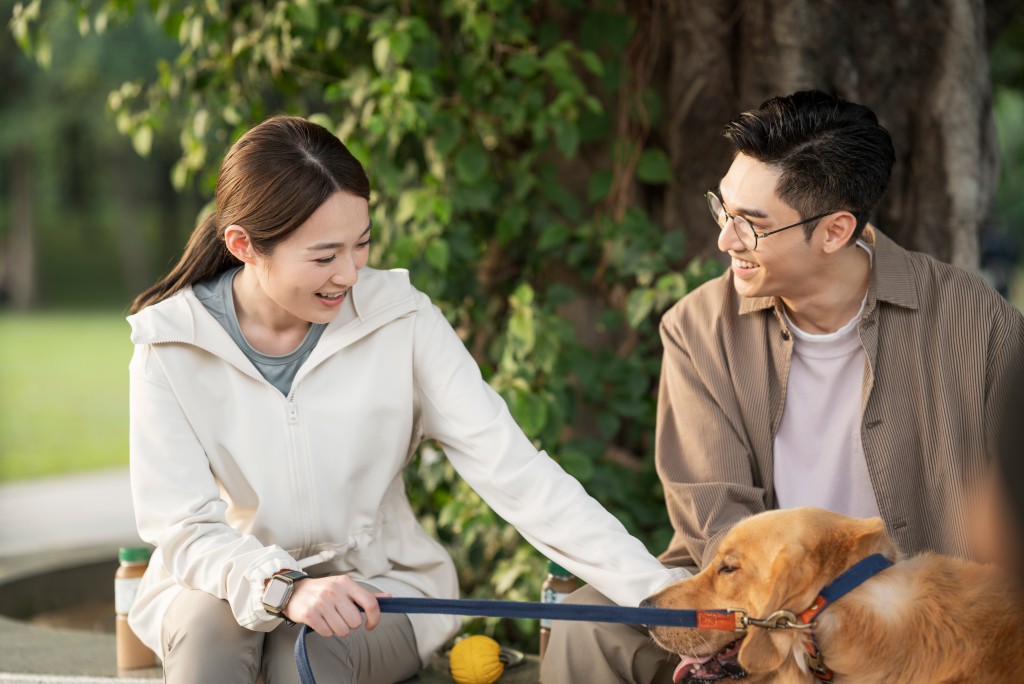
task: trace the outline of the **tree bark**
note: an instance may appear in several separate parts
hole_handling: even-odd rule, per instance
[[[731,154],[720,134],[724,125],[742,111],[756,107],[767,98],[814,87],[869,106],[892,135],[897,154],[892,181],[872,220],[900,244],[974,271],[979,263],[978,234],[993,200],[999,175],[988,68],[988,46],[998,33],[998,25],[1022,5],[1019,1],[947,0],[908,1],[870,0],[854,3],[831,0],[684,0],[659,3],[659,10],[670,29],[664,48],[661,89],[665,113],[658,132],[671,158],[675,177],[665,193],[647,201],[649,211],[669,229],[686,230],[691,255],[713,255],[716,236],[701,191],[715,186],[729,166]]]
[[[36,274],[36,247],[33,202],[32,177],[32,160],[31,151],[22,145],[18,145],[12,150],[11,159],[11,230],[9,234],[7,254],[7,274],[6,278],[11,306],[17,310],[24,311],[29,309],[35,304],[38,297],[38,286]]]

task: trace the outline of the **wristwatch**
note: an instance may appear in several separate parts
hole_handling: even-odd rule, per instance
[[[289,570],[275,573],[267,582],[262,601],[265,609],[274,616],[284,617],[282,614],[293,592],[295,582],[308,577],[307,573],[297,570]]]

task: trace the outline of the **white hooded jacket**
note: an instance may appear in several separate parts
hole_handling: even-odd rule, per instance
[[[264,610],[261,599],[265,580],[278,570],[306,565],[312,574],[345,573],[396,596],[457,597],[456,569],[446,551],[419,526],[406,497],[402,472],[422,439],[436,439],[457,471],[501,517],[513,524],[534,547],[620,604],[632,605],[686,573],[665,568],[545,453],[536,449],[514,422],[503,400],[483,381],[478,367],[440,311],[409,283],[407,272],[364,269],[350,293],[351,312],[330,322],[285,396],[264,379],[189,288],[128,318],[135,350],[130,366],[130,452],[133,498],[140,538],[157,546],[130,612],[130,624],[143,641],[159,654],[162,617],[181,588],[197,588],[227,601],[239,625],[258,631],[271,631],[281,621]],[[457,630],[460,621],[453,616],[409,615],[423,662]]]

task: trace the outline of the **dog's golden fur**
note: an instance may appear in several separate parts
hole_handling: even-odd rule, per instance
[[[1024,682],[1024,606],[1016,584],[997,567],[926,553],[902,560],[879,519],[856,519],[820,509],[802,508],[762,513],[738,523],[722,541],[712,562],[699,574],[670,586],[646,600],[645,605],[678,609],[745,608],[751,617],[763,618],[782,608],[798,615],[810,606],[821,590],[852,565],[871,554],[881,554],[897,562],[829,606],[820,616],[813,630],[827,666],[835,673],[835,683],[882,684]],[[771,681],[780,684],[815,681],[806,666],[805,630],[774,630],[752,627],[740,644],[739,661],[754,682]],[[709,656],[736,639],[735,633],[660,627],[652,629],[653,639],[668,652]]]

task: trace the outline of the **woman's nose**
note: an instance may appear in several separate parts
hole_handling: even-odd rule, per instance
[[[347,287],[353,286],[358,278],[358,268],[350,257],[346,256],[340,256],[336,261],[337,267],[332,277],[332,281],[336,284]]]

